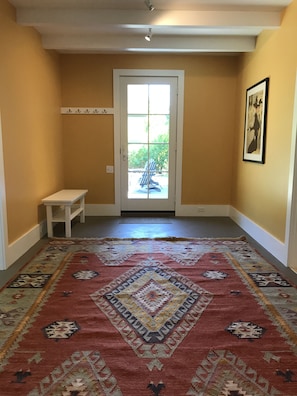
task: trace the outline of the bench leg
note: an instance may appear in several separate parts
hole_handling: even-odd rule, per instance
[[[80,223],[84,223],[85,221],[85,197],[82,197],[80,201],[80,207],[81,211],[80,216]]]
[[[46,206],[47,224],[47,233],[49,238],[52,238],[53,236],[53,232],[52,215],[52,206],[48,205]]]
[[[71,206],[67,205],[65,207],[65,234],[67,238],[70,238],[71,236],[71,216],[70,218],[71,212]]]

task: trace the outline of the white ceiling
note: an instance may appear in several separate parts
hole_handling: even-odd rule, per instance
[[[197,53],[228,53],[233,54],[254,51],[256,39],[261,31],[269,29],[279,29],[281,22],[282,13],[292,0],[150,0],[155,8],[154,12],[149,10],[144,0],[8,0],[17,10],[17,23],[26,26],[32,26],[40,32],[44,48],[57,50],[62,53]],[[149,43],[143,38],[152,29],[152,38]]]

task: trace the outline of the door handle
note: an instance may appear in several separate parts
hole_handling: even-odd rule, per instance
[[[127,161],[128,156],[127,155],[127,151],[125,147],[122,147],[121,150],[122,157],[122,161]]]

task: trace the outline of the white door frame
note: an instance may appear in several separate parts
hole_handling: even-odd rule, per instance
[[[0,114],[0,270],[3,270],[7,268],[7,251],[8,247],[7,226],[7,222],[6,201],[6,193],[5,186],[4,167],[3,149],[2,140],[2,133],[1,112]]]
[[[290,165],[289,174],[288,191],[287,210],[286,229],[285,244],[287,251],[286,263],[285,264],[293,269],[297,272],[297,264],[296,260],[297,256],[297,74],[296,72],[295,81],[295,91],[293,107],[293,116],[292,127],[291,146]]]
[[[121,180],[120,174],[121,152],[121,134],[120,93],[120,77],[137,77],[141,76],[146,77],[173,77],[177,78],[177,89],[178,93],[177,102],[177,120],[176,131],[177,135],[176,162],[176,196],[175,211],[178,212],[181,206],[181,195],[182,173],[182,149],[183,127],[183,111],[184,105],[183,101],[184,95],[184,70],[168,70],[134,69],[113,69],[113,86],[114,108],[114,163],[115,203],[115,209],[118,216],[121,212],[121,196],[120,192]]]
[[[177,106],[177,78],[167,77],[122,77],[121,80],[121,170],[121,211],[127,211],[131,210],[140,211],[175,211],[175,185],[176,179],[175,175],[176,169],[176,128]],[[168,183],[167,194],[163,192],[163,182],[161,182],[162,188],[154,194],[154,190],[145,189],[145,193],[136,193],[136,196],[129,196],[132,192],[131,187],[131,177],[129,173],[129,156],[128,154],[129,150],[128,137],[131,132],[128,127],[128,120],[129,116],[128,111],[128,87],[136,84],[148,87],[166,86],[169,87],[168,93],[170,102],[168,110],[169,114],[168,145],[168,168],[167,179]],[[146,143],[148,147],[152,148],[150,138]],[[151,130],[148,125],[148,133],[147,138],[150,136]],[[158,173],[151,178],[158,180]],[[150,115],[151,108],[148,106],[147,111]],[[137,177],[139,179],[143,174],[143,170]],[[149,95],[149,88],[146,93],[148,101]],[[147,155],[151,158],[148,150]]]

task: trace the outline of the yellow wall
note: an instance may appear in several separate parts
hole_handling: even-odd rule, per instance
[[[254,53],[244,55],[241,60],[239,77],[238,104],[238,118],[236,134],[237,138],[236,151],[234,165],[235,170],[233,184],[232,204],[235,208],[281,241],[285,239],[286,218],[291,142],[296,70],[297,50],[296,44],[297,30],[297,1],[294,0],[285,13],[282,22],[281,30],[261,33],[257,43],[257,48]],[[242,156],[244,121],[245,95],[246,89],[266,77],[270,77],[270,82],[268,104],[266,158],[265,164],[242,162]]]
[[[66,107],[113,107],[113,69],[179,69],[185,72],[184,132],[182,181],[182,204],[229,204],[231,197],[232,158],[234,134],[234,119],[236,99],[237,67],[237,58],[229,56],[210,56],[118,55],[61,55],[62,83],[62,105]],[[69,188],[85,188],[89,190],[87,198],[89,203],[104,204],[114,204],[114,176],[105,172],[105,165],[113,165],[113,117],[109,115],[100,116],[88,115],[63,115],[63,124],[65,176],[65,185]]]
[[[44,217],[44,209],[41,205],[41,199],[63,186],[63,168],[61,146],[61,117],[59,113],[61,104],[59,59],[56,54],[43,50],[40,38],[34,29],[20,27],[15,22],[15,9],[5,0],[1,0],[0,5],[0,107],[2,122],[2,130],[4,165],[6,189],[8,232],[9,244],[23,235],[40,222]]]

